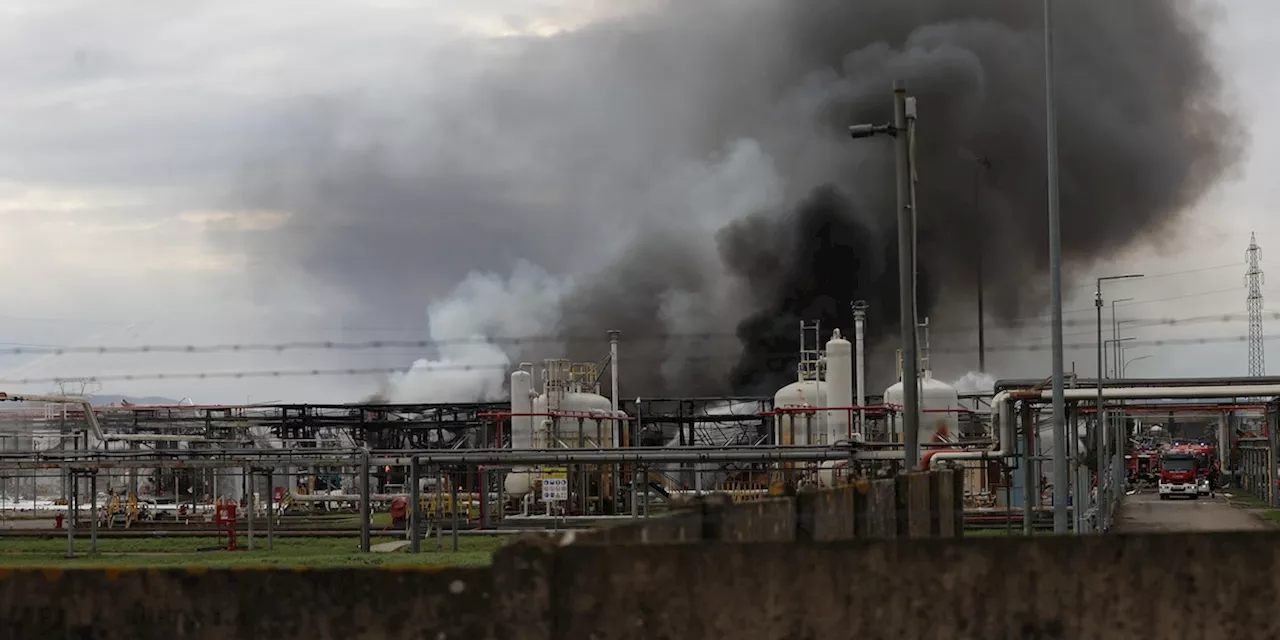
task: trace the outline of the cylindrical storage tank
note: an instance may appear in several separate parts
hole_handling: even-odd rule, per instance
[[[585,446],[613,447],[614,422],[611,418],[613,410],[611,400],[601,395],[593,393],[569,392],[561,396],[558,412],[596,415],[600,418],[588,417],[557,417],[555,427],[560,441],[565,446],[573,448]],[[580,429],[583,440],[579,441]]]
[[[612,402],[606,397],[592,393],[569,392],[560,397],[558,408],[549,409],[546,394],[541,394],[531,400],[529,409],[526,413],[539,414],[560,413],[574,413],[591,414],[600,418],[585,416],[580,421],[578,417],[539,415],[531,419],[529,427],[530,448],[585,447],[612,447],[615,428],[612,410]],[[533,489],[540,472],[536,467],[515,467],[508,475],[504,484],[505,491],[512,496],[524,495]],[[516,432],[513,419],[513,446]],[[515,377],[513,373],[513,390],[515,387]],[[580,432],[583,438],[579,441]]]
[[[838,328],[826,345],[826,399],[825,406],[832,408],[826,414],[827,432],[827,444],[833,444],[839,441],[849,439],[854,429],[855,420],[853,411],[836,409],[842,407],[849,407],[853,405],[852,343],[842,338]]]
[[[775,421],[775,442],[784,445],[796,445],[825,444],[827,437],[827,417],[825,412],[779,412]],[[792,383],[782,388],[774,396],[774,410],[801,407],[821,407],[827,399],[825,382],[813,380],[805,380]]]
[[[959,424],[960,406],[957,389],[926,374],[921,381],[921,398],[922,418],[920,422],[919,440],[920,444],[931,443],[949,443],[959,441],[961,434]]]
[[[511,398],[511,448],[516,449],[526,449],[533,448],[534,417],[530,415],[533,411],[532,382],[532,375],[529,371],[517,370],[511,374],[510,380]]]
[[[511,374],[511,448],[516,449],[527,449],[534,448],[534,426],[536,418],[530,414],[534,412],[532,392],[532,373],[522,370],[517,370]],[[504,481],[504,488],[507,494],[521,496],[529,492],[533,482],[533,472],[530,467],[521,466],[511,469]]]
[[[956,389],[927,375],[920,380],[920,416],[918,434],[918,442],[921,447],[921,454],[929,450],[924,446],[928,443],[955,442],[959,440],[959,410],[961,409]],[[884,403],[888,405],[902,406],[904,402],[903,382],[899,381],[887,389],[884,394]]]

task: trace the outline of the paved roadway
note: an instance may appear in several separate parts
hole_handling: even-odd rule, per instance
[[[1220,494],[1213,498],[1205,497],[1195,500],[1180,498],[1161,500],[1155,490],[1126,496],[1115,531],[1119,533],[1196,531],[1216,531],[1259,530],[1268,528],[1264,522],[1249,512],[1233,506]]]

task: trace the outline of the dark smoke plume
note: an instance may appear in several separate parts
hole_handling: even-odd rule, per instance
[[[443,123],[419,139],[400,129],[396,139],[421,153],[356,155],[308,146],[308,158],[324,158],[321,182],[310,172],[276,196],[304,214],[308,242],[284,247],[285,254],[382,313],[407,296],[439,294],[423,282],[454,279],[472,268],[500,269],[521,257],[577,276],[557,327],[574,357],[599,357],[606,329],[621,329],[631,357],[621,371],[628,395],[767,392],[793,377],[799,320],[821,320],[825,328],[852,326],[850,301],[869,301],[872,344],[896,327],[898,310],[892,150],[890,140],[848,140],[846,125],[891,120],[891,83],[901,79],[918,99],[919,247],[922,314],[936,313],[940,292],[973,289],[978,253],[982,253],[993,310],[1009,320],[1042,303],[1041,277],[1047,266],[1042,15],[1039,3],[1022,0],[772,0],[684,3],[550,38],[508,41],[466,88],[428,106]],[[1205,3],[1171,0],[1077,0],[1057,4],[1062,235],[1068,270],[1170,232],[1187,209],[1240,163],[1245,144],[1210,52]],[[370,247],[358,270],[331,256],[353,224]],[[388,246],[416,246],[413,257],[374,249],[384,239]],[[318,182],[336,197],[322,205],[311,193]]]

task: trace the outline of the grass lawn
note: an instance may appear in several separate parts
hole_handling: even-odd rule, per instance
[[[357,567],[479,566],[490,564],[492,553],[507,542],[507,536],[460,536],[458,553],[452,552],[451,539],[446,535],[443,540],[443,552],[435,552],[435,537],[423,539],[421,554],[402,552],[363,554],[359,552],[359,537],[341,538],[277,538],[271,551],[265,550],[266,536],[256,537],[254,551],[199,550],[217,545],[216,538],[99,539],[97,555],[89,555],[89,541],[76,539],[76,559],[66,559],[66,539],[12,538],[0,539],[0,568],[168,568],[297,567],[320,568]],[[372,544],[394,541],[398,538],[374,537]],[[247,544],[247,536],[239,537],[240,546]]]
[[[1274,526],[1280,525],[1280,508],[1272,508],[1264,501],[1248,493],[1242,489],[1236,488],[1226,491],[1231,494],[1228,502],[1232,505],[1250,512],[1264,521]]]

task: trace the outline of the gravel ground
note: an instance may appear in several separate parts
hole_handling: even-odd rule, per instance
[[[1195,500],[1180,498],[1161,500],[1155,490],[1126,497],[1115,530],[1119,533],[1198,531],[1219,531],[1260,530],[1270,528],[1262,520],[1242,509],[1232,506],[1220,494],[1213,498],[1205,497]]]

